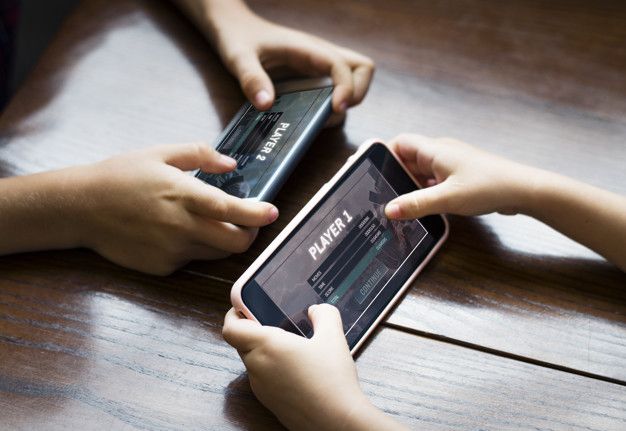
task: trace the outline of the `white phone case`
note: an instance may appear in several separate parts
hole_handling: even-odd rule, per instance
[[[249,319],[258,321],[242,300],[241,292],[243,287],[274,252],[286,239],[290,234],[315,206],[323,199],[325,195],[339,180],[367,149],[374,144],[383,142],[378,139],[370,139],[362,144],[356,153],[349,157],[347,161],[343,166],[313,197],[299,212],[241,276],[234,284],[231,290],[231,302],[234,308]],[[408,288],[417,276],[436,253],[448,237],[449,229],[449,224],[445,216],[442,216],[446,228],[441,238],[426,257],[407,280],[351,350],[353,355],[361,346]],[[393,155],[413,181],[419,186],[418,182],[414,177],[404,166],[392,151]]]

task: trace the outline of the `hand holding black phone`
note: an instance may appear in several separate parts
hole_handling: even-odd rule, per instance
[[[249,103],[245,104],[219,137],[216,149],[221,153],[234,158],[237,162],[237,167],[234,171],[224,174],[213,174],[197,171],[196,177],[237,197],[266,201],[271,201],[299,162],[314,139],[331,115],[332,81],[325,78],[292,81],[277,85],[277,97],[272,107],[266,111],[258,111]]]

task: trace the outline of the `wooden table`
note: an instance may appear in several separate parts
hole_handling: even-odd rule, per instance
[[[0,258],[0,429],[276,429],[280,424],[255,400],[238,356],[221,338],[221,326],[232,282],[364,139],[374,136],[389,138],[402,131],[458,137],[514,159],[557,171],[620,193],[626,193],[626,5],[617,1],[344,0],[260,0],[249,2],[262,16],[324,36],[363,52],[378,61],[377,76],[363,105],[351,110],[344,128],[325,130],[276,200],[282,219],[262,232],[251,251],[222,262],[197,262],[167,278],[150,277],[114,266],[87,250],[35,253]],[[592,252],[528,217],[492,215],[473,218],[451,217],[451,239],[356,359],[362,386],[376,405],[415,429],[526,429],[626,430],[626,276]],[[237,86],[197,31],[165,1],[85,0],[71,15],[37,67],[0,119],[0,176],[10,176],[94,161],[125,150],[157,144],[214,138],[244,100]]]

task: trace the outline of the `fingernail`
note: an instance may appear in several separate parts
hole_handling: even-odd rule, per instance
[[[348,103],[344,101],[340,105],[340,113],[345,113],[347,111],[348,107]]]
[[[272,206],[269,212],[269,216],[268,217],[269,223],[271,223],[275,221],[278,217],[279,213],[278,209],[276,207]]]
[[[269,92],[265,90],[261,90],[255,94],[255,104],[263,106],[271,102],[272,101]]]
[[[392,219],[399,218],[400,216],[400,206],[396,203],[391,203],[385,206],[385,212],[387,216],[387,217]]]
[[[234,167],[236,166],[237,162],[236,160],[226,155],[222,154],[220,156],[220,160],[223,164]]]

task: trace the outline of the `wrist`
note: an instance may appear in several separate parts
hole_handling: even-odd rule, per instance
[[[241,31],[242,27],[236,24],[255,15],[242,0],[178,0],[179,4],[183,7],[193,20],[197,26],[214,46],[219,49],[224,42],[222,34],[231,30]]]
[[[523,184],[520,188],[519,201],[520,204],[518,212],[536,218],[542,207],[546,201],[546,196],[550,194],[551,187],[557,179],[553,173],[536,168],[525,167]]]
[[[114,185],[107,183],[110,173],[101,163],[79,166],[68,169],[65,173],[64,186],[65,194],[72,196],[72,203],[66,215],[66,221],[72,225],[71,237],[77,247],[83,247],[98,251],[98,247],[101,241],[106,238],[102,236],[103,228],[110,217],[111,206],[116,204],[123,197],[116,189],[114,192]]]
[[[525,214],[548,223],[545,219],[549,214],[554,214],[555,208],[565,208],[572,198],[571,190],[579,190],[586,189],[586,193],[590,195],[602,192],[585,184],[579,183],[567,177],[553,172],[535,169],[535,173],[529,200]]]
[[[368,429],[374,429],[383,431],[388,430],[399,430],[404,428],[390,417],[373,405],[367,397],[361,391],[359,396],[350,399],[352,406],[347,412],[343,421],[343,425],[340,429],[344,431],[360,431]]]
[[[8,178],[2,181],[0,192],[4,199],[0,204],[0,235],[4,240],[0,246],[0,254],[5,254],[53,249],[64,249],[80,247],[83,245],[81,232],[78,228],[82,220],[78,213],[78,200],[75,191],[74,168],[19,177]]]
[[[89,217],[86,207],[90,194],[87,188],[89,176],[84,166],[76,166],[51,173],[55,178],[50,183],[52,190],[50,194],[54,197],[55,201],[49,204],[55,214],[54,228],[58,235],[59,248],[78,248],[87,246],[88,231],[86,227]]]
[[[524,165],[512,162],[512,163],[501,176],[509,180],[501,184],[502,202],[506,202],[505,206],[497,210],[502,213],[511,215],[516,214],[524,214],[528,215],[533,212],[538,204],[538,193],[543,192],[544,175],[544,171]]]

